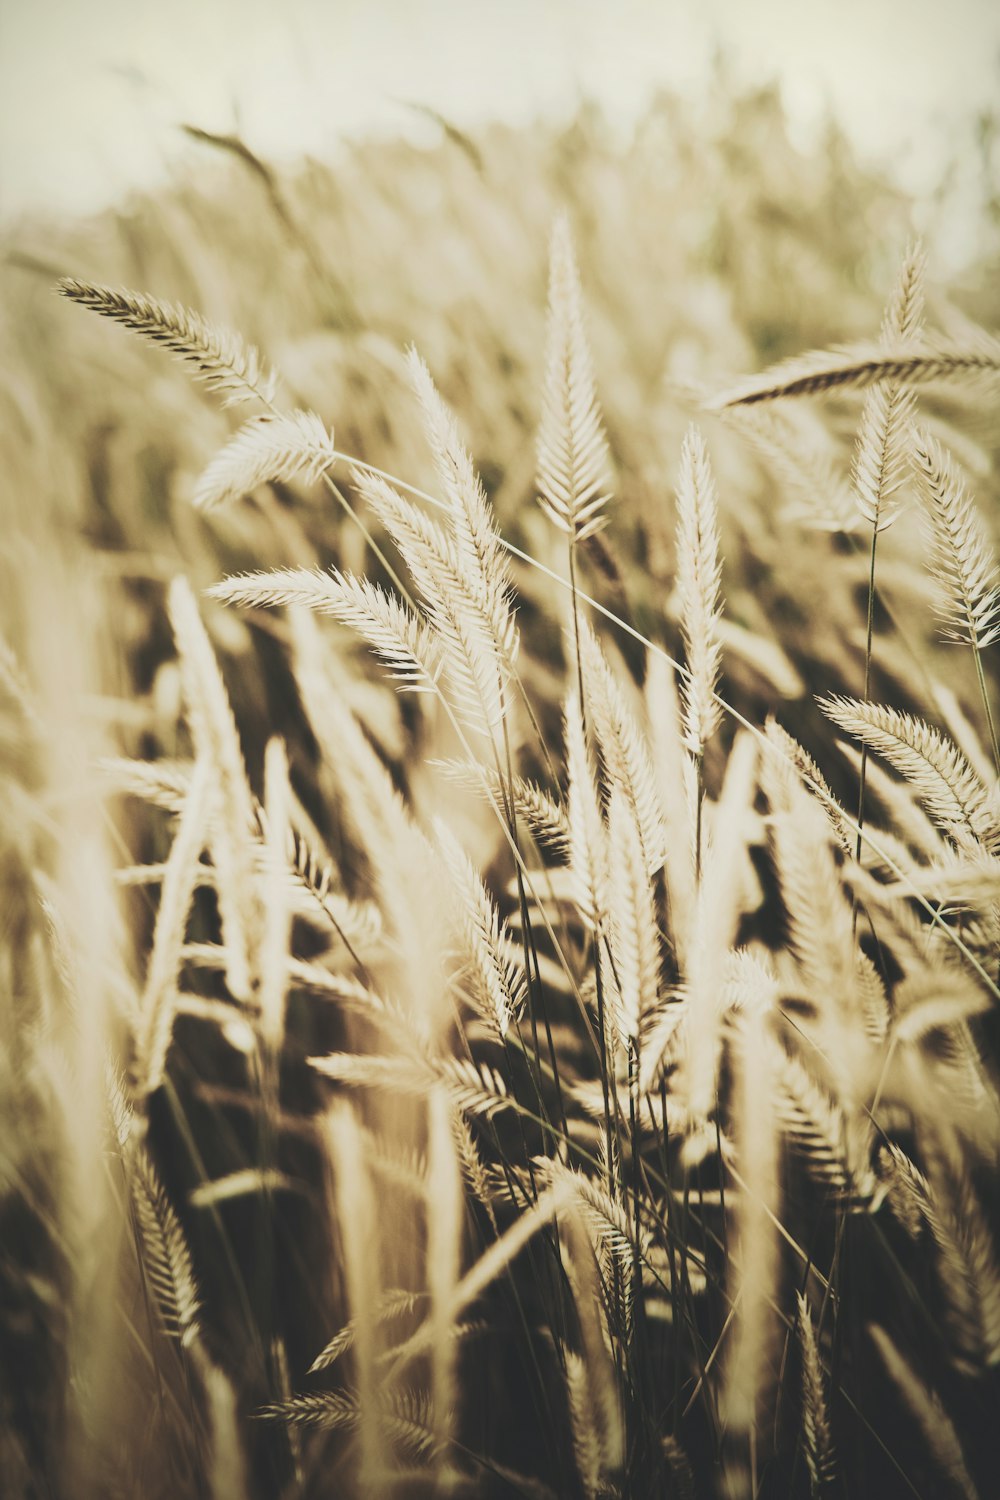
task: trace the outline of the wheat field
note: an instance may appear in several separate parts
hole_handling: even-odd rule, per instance
[[[774,90],[742,91],[719,76],[711,119],[664,95],[623,143],[594,109],[566,127],[443,129],[436,146],[362,142],[336,163],[277,172],[236,139],[201,132],[202,174],[88,221],[10,230],[0,277],[4,531],[0,666],[3,927],[0,936],[0,1491],[13,1497],[721,1497],[977,1497],[994,1494],[1000,1358],[1000,802],[996,422],[1000,385],[995,226],[952,286],[892,182],[859,165],[835,128],[807,153],[791,144]]]

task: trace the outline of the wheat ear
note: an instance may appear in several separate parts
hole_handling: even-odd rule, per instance
[[[547,1184],[562,1183],[572,1188],[576,1196],[573,1213],[579,1224],[584,1228],[593,1257],[607,1280],[611,1280],[615,1264],[625,1277],[631,1271],[635,1241],[635,1232],[630,1209],[604,1191],[597,1182],[584,1173],[553,1158],[537,1157],[533,1164],[534,1178]]]
[[[689,836],[690,820],[685,784],[691,760],[684,747],[675,667],[654,651],[647,655],[647,673],[645,691],[655,783],[663,820],[665,845],[670,851],[670,858],[664,860],[663,869],[668,898],[671,935],[679,957],[683,962],[686,942],[691,929],[695,897],[695,867],[691,840]]]
[[[391,1288],[382,1293],[373,1312],[374,1321],[380,1324],[407,1316],[419,1307],[426,1294],[398,1288]],[[327,1343],[311,1364],[308,1373],[313,1374],[330,1367],[355,1344],[358,1326],[356,1319],[350,1319]]]
[[[431,763],[444,775],[467,790],[484,795],[484,783],[495,802],[501,804],[505,791],[510,795],[518,821],[526,825],[534,839],[560,856],[565,856],[568,840],[568,823],[565,809],[536,784],[516,775],[512,779],[509,786],[497,771],[469,762],[446,760]]]
[[[255,417],[243,425],[206,468],[195,487],[194,502],[199,509],[206,510],[237,500],[266,483],[285,481],[300,476],[313,483],[334,464],[336,456],[332,436],[318,416],[310,411],[298,410],[289,414],[269,413]]]
[[[323,1430],[362,1430],[372,1424],[372,1409],[359,1390],[300,1394],[264,1407],[258,1413],[259,1417],[274,1419],[299,1427],[313,1427]],[[379,1393],[376,1409],[378,1424],[401,1448],[415,1458],[425,1459],[434,1453],[434,1439],[427,1400],[422,1394],[411,1390],[384,1390]],[[379,1488],[384,1475],[381,1448],[371,1454],[371,1467],[364,1472],[372,1496],[385,1492]]]
[[[715,695],[721,660],[719,625],[721,614],[721,574],[719,554],[718,510],[715,486],[703,438],[693,425],[684,438],[677,490],[677,567],[681,624],[689,670],[681,686],[685,737],[692,754],[699,758],[718,725],[722,713]]]
[[[918,718],[889,707],[838,696],[818,700],[821,710],[847,733],[882,756],[907,779],[936,825],[965,847],[980,845],[990,850],[996,847],[1000,832],[987,790],[974,770],[954,744]]]
[[[771,1064],[776,1086],[775,1112],[778,1122],[794,1148],[804,1159],[810,1174],[817,1183],[838,1195],[849,1194],[858,1200],[868,1196],[871,1186],[863,1166],[856,1168],[849,1158],[845,1144],[848,1134],[844,1111],[825,1089],[821,1087],[803,1063],[786,1051],[780,1043],[774,1041],[770,1049]]]
[[[486,575],[473,554],[473,543],[467,540],[463,549],[458,533],[464,528],[452,511],[452,524],[448,531],[382,481],[359,473],[356,477],[359,487],[396,545],[422,596],[425,616],[438,646],[455,709],[465,724],[479,732],[492,732],[501,725],[507,711],[506,685],[513,672],[518,636],[502,580]]]
[[[652,876],[662,867],[665,848],[664,821],[655,777],[645,738],[605,657],[594,631],[586,621],[581,620],[578,634],[588,696],[587,706],[591,724],[595,733],[609,787],[618,789],[631,811],[639,837],[644,864]]]
[[[568,220],[562,214],[556,221],[551,236],[546,374],[537,447],[537,479],[540,503],[552,522],[577,543],[594,534],[607,523],[604,508],[610,497],[610,472],[607,443],[602,426],[591,357],[584,326],[580,283]]]
[[[144,1147],[137,1145],[130,1150],[128,1157],[129,1177],[143,1248],[142,1265],[166,1331],[187,1347],[201,1340],[201,1329],[199,1320],[200,1300],[189,1249],[182,1227],[149,1156]]]
[[[805,1296],[798,1292],[796,1321],[802,1364],[802,1413],[804,1450],[810,1478],[813,1500],[819,1500],[833,1482],[836,1466],[823,1371],[808,1302]]]
[[[793,766],[798,777],[805,786],[817,794],[817,799],[827,818],[834,838],[838,846],[845,854],[852,856],[854,852],[854,836],[846,820],[844,812],[834,795],[825,777],[810,754],[773,718],[768,718],[765,728],[766,735],[789,765]]]
[[[1000,1275],[992,1233],[965,1166],[941,1151],[933,1151],[928,1166],[932,1184],[921,1207],[938,1251],[937,1269],[944,1300],[944,1312],[953,1342],[953,1357],[957,1366],[971,1374],[1000,1363]]]
[[[606,1303],[594,1254],[592,1230],[600,1231],[593,1221],[584,1223],[588,1210],[583,1201],[592,1185],[584,1186],[581,1176],[553,1163],[554,1175],[564,1179],[562,1186],[571,1193],[577,1187],[577,1202],[568,1204],[560,1216],[559,1254],[576,1306],[587,1385],[586,1411],[591,1424],[599,1474],[610,1477],[620,1470],[624,1460],[625,1438],[620,1392],[612,1363]],[[575,1445],[585,1435],[574,1433]]]
[[[425,433],[431,447],[440,480],[448,503],[460,577],[469,580],[496,642],[507,662],[513,662],[517,654],[518,637],[513,607],[508,554],[503,547],[490,506],[470,455],[460,438],[455,418],[441,397],[423,360],[411,349],[409,356],[410,377],[423,412]]]
[[[1000,595],[995,558],[984,523],[950,455],[931,434],[919,430],[915,436],[913,459],[933,537],[935,573],[943,586],[944,596],[940,611],[947,638],[971,645],[977,653],[1000,637]]]
[[[385,1090],[422,1098],[439,1082],[445,1085],[455,1108],[474,1116],[488,1118],[500,1110],[515,1105],[500,1074],[485,1064],[453,1058],[400,1057],[333,1053],[325,1056],[311,1057],[307,1060],[317,1071],[337,1082],[360,1087]]]
[[[440,653],[422,622],[395,596],[364,578],[357,578],[333,568],[327,571],[289,568],[230,577],[208,589],[209,596],[234,607],[266,608],[303,606],[319,614],[328,616],[356,631],[388,669],[401,688],[434,692],[443,665]]]
[[[660,969],[660,946],[648,865],[635,813],[625,794],[617,786],[612,792],[609,809],[607,840],[610,900],[608,929],[613,959],[613,980],[609,990],[614,999],[613,1011],[623,1045],[637,1051],[641,1027],[657,1005]]]
[[[788,918],[788,942],[810,996],[826,1015],[831,1015],[831,996],[842,1006],[853,1001],[854,944],[852,916],[832,849],[829,818],[818,797],[810,794],[796,777],[794,764],[770,756],[763,764],[762,782],[771,810],[770,828],[772,847]],[[784,753],[785,743],[782,733],[772,721],[767,727],[768,740]]]
[[[748,379],[707,402],[707,410],[718,411],[728,407],[788,397],[816,395],[831,391],[865,388],[881,380],[913,386],[943,379],[985,380],[996,381],[1000,376],[1000,340],[977,330],[977,336],[961,343],[939,339],[917,348],[897,345],[889,350],[879,343],[864,343],[799,356]]]
[[[512,1019],[519,1017],[524,1004],[526,988],[523,968],[507,929],[473,865],[446,825],[440,820],[435,820],[435,833],[459,911],[464,946],[470,962],[480,1012],[501,1038],[505,1038]]]
[[[601,1474],[601,1451],[597,1415],[594,1409],[585,1360],[572,1349],[564,1348],[563,1353],[564,1376],[570,1417],[574,1457],[578,1474],[586,1500],[598,1500]]]
[[[211,390],[225,394],[228,404],[254,399],[270,405],[276,384],[273,374],[266,369],[256,348],[245,344],[237,334],[210,324],[198,313],[125,288],[116,289],[65,277],[57,284],[60,294],[79,304],[136,332],[193,365],[198,379],[204,381]]]
[[[848,533],[856,529],[858,508],[855,492],[842,475],[836,451],[826,428],[811,409],[801,405],[785,408],[772,404],[759,403],[726,407],[721,414],[760,457],[781,483],[783,492],[798,499],[784,507],[784,515],[813,530]]]
[[[854,456],[852,471],[858,508],[877,533],[889,527],[899,514],[901,490],[908,476],[908,437],[915,407],[915,393],[911,388],[889,380],[880,382],[866,395]],[[908,250],[883,319],[881,342],[886,349],[915,342],[922,332],[924,253],[917,243]]]

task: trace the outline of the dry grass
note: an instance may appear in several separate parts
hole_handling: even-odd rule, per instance
[[[134,345],[63,304],[5,311],[26,371],[3,419],[20,483],[38,482],[45,504],[14,533],[22,554],[0,667],[4,813],[4,1321],[18,1377],[0,1384],[0,1468],[11,1494],[716,1496],[988,1494],[1000,1337],[996,1204],[1000,802],[993,714],[997,584],[988,514],[997,341],[954,316],[898,222],[901,269],[868,266],[848,227],[831,250],[836,171],[796,232],[771,237],[789,292],[754,273],[754,209],[694,253],[692,204],[709,171],[720,203],[745,169],[722,140],[676,148],[673,241],[652,232],[648,202],[671,108],[664,102],[617,159],[592,120],[536,149],[516,233],[497,205],[526,148],[501,132],[420,159],[392,148],[290,185],[235,299],[250,308],[285,247],[311,277],[289,282],[282,335],[264,297],[246,329],[269,356],[177,300],[64,279],[66,297],[135,335]],[[207,200],[192,192],[162,202],[145,269],[174,288],[211,277]],[[426,322],[409,293],[387,308],[383,256],[431,181],[461,233],[414,238],[413,280],[440,254]],[[730,105],[760,153],[756,208],[801,193],[805,172],[776,133],[773,102],[753,97]],[[142,342],[164,345],[217,393],[259,403],[228,442],[168,367],[145,363]],[[373,263],[364,283],[357,251],[327,274],[321,248],[348,202]],[[547,224],[569,168],[581,174],[573,213]],[[855,187],[896,228],[899,205],[857,173]],[[121,794],[102,832],[93,772],[104,751],[103,784]],[[479,287],[498,298],[492,343],[477,336]],[[58,545],[75,513],[87,518],[89,549]],[[736,385],[722,372],[794,357]],[[101,673],[80,646],[113,641]],[[861,269],[889,291],[880,316]]]

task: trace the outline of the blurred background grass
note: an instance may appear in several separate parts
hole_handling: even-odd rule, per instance
[[[278,172],[233,137],[200,134],[196,164],[183,181],[79,221],[23,223],[5,234],[0,292],[5,362],[0,404],[4,507],[4,633],[20,656],[39,647],[61,558],[107,628],[92,712],[110,717],[132,751],[170,753],[174,718],[162,585],[179,568],[205,586],[225,571],[294,561],[363,564],[363,542],[321,491],[298,496],[279,488],[225,514],[204,518],[189,505],[196,477],[239,418],[189,382],[168,358],[54,298],[53,280],[65,274],[136,288],[194,308],[258,344],[282,372],[282,401],[312,407],[334,428],[338,448],[420,485],[430,477],[403,371],[402,350],[415,343],[460,420],[508,538],[548,561],[554,544],[534,501],[534,440],[542,376],[547,236],[555,212],[569,209],[581,262],[592,342],[616,474],[614,521],[591,584],[658,639],[671,639],[673,481],[682,432],[697,409],[697,390],[803,349],[873,335],[896,266],[913,231],[914,204],[888,176],[863,167],[835,124],[806,151],[792,144],[778,86],[743,90],[719,67],[708,106],[661,94],[625,136],[593,105],[565,125],[489,126],[467,133],[441,119],[430,143],[362,140],[329,165],[308,159]],[[731,688],[756,719],[771,704],[856,685],[860,626],[854,599],[866,564],[847,539],[813,528],[836,500],[805,475],[799,516],[788,515],[788,491],[743,435],[704,418],[721,484]],[[997,203],[990,198],[993,125],[981,122],[983,168],[974,252],[962,268],[942,264],[931,236],[931,319],[947,326],[962,314],[996,327]],[[216,610],[211,620],[256,744],[283,694],[255,686],[278,672],[273,649],[261,678],[245,622]],[[820,455],[842,500],[858,403],[828,402],[798,437]],[[885,580],[926,604],[918,528],[906,520],[887,538]],[[964,456],[986,488],[979,497],[991,514],[990,433],[963,418]],[[545,585],[523,573],[524,609],[544,604]],[[560,649],[549,626],[534,643],[541,659]],[[941,184],[940,216],[948,218],[947,183]]]

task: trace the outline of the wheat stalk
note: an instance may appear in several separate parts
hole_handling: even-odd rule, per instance
[[[735,1062],[738,1070],[737,1141],[743,1183],[735,1214],[739,1238],[739,1253],[728,1263],[733,1306],[738,1310],[737,1329],[726,1360],[723,1400],[725,1419],[733,1434],[748,1441],[753,1470],[755,1463],[757,1429],[764,1416],[765,1377],[775,1333],[770,1308],[777,1283],[777,1242],[774,1224],[779,1205],[777,1133],[773,1097],[778,1074],[764,1016],[748,1015],[739,1028]]]
[[[746,811],[756,792],[757,752],[752,738],[743,734],[734,742],[713,824],[713,832],[699,870],[690,930],[685,936],[685,999],[683,1103],[694,1121],[707,1122],[715,1103],[721,1048],[721,1032],[728,954],[736,939],[744,894]],[[659,1061],[651,1047],[648,1067],[643,1063],[648,1077]]]
[[[266,810],[262,894],[265,915],[260,952],[260,989],[261,1031],[274,1067],[283,1041],[290,965],[291,917],[288,872],[288,851],[290,835],[290,792],[287,757],[282,740],[272,739],[266,747],[264,772]]]

